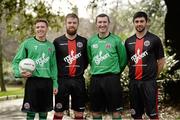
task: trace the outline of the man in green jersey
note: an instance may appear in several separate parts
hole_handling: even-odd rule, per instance
[[[15,77],[21,77],[26,78],[25,91],[24,99],[22,107],[22,111],[27,113],[27,120],[33,120],[35,116],[35,113],[39,113],[39,119],[47,120],[47,112],[53,110],[53,93],[57,94],[58,90],[57,77],[57,67],[55,54],[55,50],[54,46],[51,42],[46,39],[46,35],[48,28],[48,22],[43,19],[39,19],[35,21],[35,36],[27,39],[21,44],[19,48],[17,53],[14,58],[12,64]],[[25,70],[21,72],[19,70],[19,62],[25,58],[30,58],[35,61],[36,67],[35,71],[31,73],[32,72],[25,71]]]
[[[90,85],[90,102],[93,118],[94,119],[102,119],[102,113],[106,111],[112,113],[112,118],[118,120],[116,119],[121,119],[121,110],[123,109],[122,102],[122,89],[120,81],[120,75],[124,69],[127,63],[126,53],[124,45],[120,38],[116,35],[113,34],[109,32],[109,26],[110,22],[109,17],[105,14],[101,14],[96,17],[96,25],[98,33],[90,38],[87,45],[88,55],[89,60],[91,69],[90,70],[91,76],[92,74]]]

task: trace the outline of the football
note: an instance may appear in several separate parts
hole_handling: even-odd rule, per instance
[[[25,71],[23,70],[27,71],[32,72],[35,70],[36,66],[34,60],[33,60],[29,58],[24,58],[26,59],[22,59],[19,64],[19,68],[20,72]]]

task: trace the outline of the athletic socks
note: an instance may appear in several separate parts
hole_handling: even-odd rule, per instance
[[[27,120],[34,120],[35,116],[35,112],[27,112]]]
[[[34,112],[27,112],[27,120],[34,120],[35,116],[36,113]],[[47,118],[47,113],[46,112],[42,112],[40,113],[39,114],[39,120],[46,120]]]
[[[79,117],[75,116],[74,119],[75,120],[84,120],[83,117],[84,116]]]
[[[117,117],[119,118],[114,118],[114,117],[111,119],[116,120],[122,120],[121,116]]]
[[[39,120],[46,120],[47,118],[47,112],[40,112],[39,115]]]
[[[54,115],[53,120],[62,120],[63,116],[60,116]]]
[[[95,116],[97,117],[93,116],[93,120],[102,120],[102,116]]]

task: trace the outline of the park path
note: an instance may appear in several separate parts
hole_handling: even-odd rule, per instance
[[[26,120],[26,114],[22,112],[21,111],[21,106],[23,102],[23,99],[21,98],[17,99],[7,100],[0,101],[0,120]],[[52,111],[48,113],[48,120],[52,120],[53,118],[54,111]],[[72,117],[67,116],[69,115],[64,115],[63,120],[73,120]],[[86,120],[92,120],[92,119],[86,111],[86,114],[85,112]],[[110,120],[110,118],[111,117],[107,116],[102,117],[105,118],[102,120]],[[73,112],[71,110],[70,112],[70,116],[73,116]],[[36,115],[35,120],[38,120],[38,115]]]
[[[21,112],[20,108],[21,110],[21,104],[22,106],[23,99],[16,99],[14,100],[8,100],[0,101],[0,120],[26,120],[26,114],[22,112]],[[48,120],[52,120],[53,116],[53,112],[54,114],[53,110],[52,112],[49,112],[48,115]],[[68,120],[71,119],[69,116],[65,115],[64,118],[64,120]],[[38,120],[38,116],[37,114],[35,120]]]
[[[5,100],[0,100],[0,120],[26,120],[26,114],[20,111],[23,100],[22,98],[17,98],[19,99]],[[160,120],[176,120],[177,116],[179,116],[180,112],[179,111],[175,111],[171,108],[173,107],[169,107],[165,109],[163,109],[161,108],[160,116]],[[129,110],[125,110],[124,114],[122,115],[123,119],[124,120],[132,120],[129,113]],[[48,120],[52,120],[53,118],[54,111],[52,111],[48,113]],[[85,112],[86,120],[92,120],[92,118],[89,114],[89,112]],[[64,115],[63,120],[73,120],[72,117],[70,117],[66,115]],[[104,117],[103,115],[103,120],[111,120],[110,116],[109,115],[105,115]],[[71,110],[70,112],[70,116],[73,116],[73,112]],[[35,120],[38,120],[38,116],[37,114]],[[146,117],[145,120],[148,120]]]

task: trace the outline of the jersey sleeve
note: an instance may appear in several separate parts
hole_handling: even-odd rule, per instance
[[[129,39],[126,39],[125,42],[126,53],[128,53],[128,44],[127,40]],[[130,55],[129,54],[125,54],[127,55],[127,60],[131,59],[130,58]]]
[[[15,77],[18,77],[16,78],[21,77],[21,75],[19,69],[19,63],[22,59],[26,58],[27,54],[27,49],[25,47],[25,42],[23,42],[18,49],[18,50],[14,58],[13,59],[12,63],[12,67]]]
[[[89,64],[91,65],[92,57],[91,51],[91,47],[90,38],[87,42],[87,52]]]
[[[50,63],[51,65],[51,77],[53,81],[53,88],[58,88],[58,82],[57,84],[58,77],[57,66],[56,55],[54,45],[53,46],[53,50],[54,48],[53,53],[54,54],[52,54]]]
[[[119,39],[118,41],[117,39],[117,50],[119,61],[120,73],[122,73],[125,68],[127,64],[127,55],[126,50],[124,44],[120,38]]]
[[[84,59],[85,64],[85,68],[87,68],[89,60],[88,59],[87,44],[87,39],[85,39],[85,49],[84,47],[85,51],[85,61]]]
[[[161,38],[157,38],[157,40],[155,44],[155,55],[157,60],[163,58],[164,56],[164,52],[162,43],[160,39]]]

